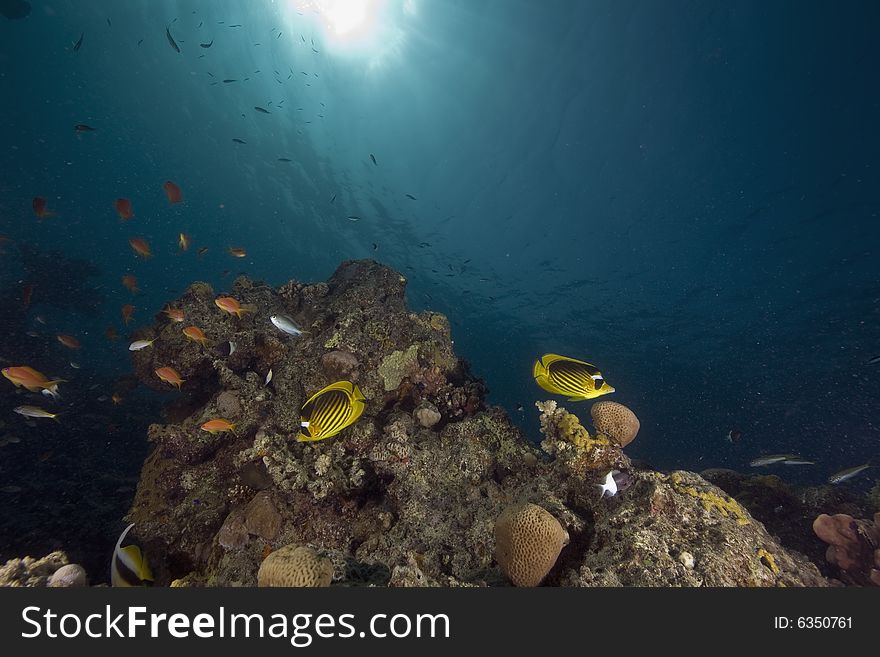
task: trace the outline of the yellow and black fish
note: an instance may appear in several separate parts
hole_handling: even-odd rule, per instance
[[[358,387],[350,381],[340,381],[327,386],[316,393],[306,401],[301,410],[301,430],[295,439],[300,442],[316,441],[328,438],[335,435],[355,422],[363,412],[365,399]]]
[[[598,397],[616,391],[604,379],[600,371],[593,365],[579,360],[555,354],[546,354],[536,361],[533,368],[533,375],[537,384],[543,389],[552,393],[568,396],[569,401],[581,401]]]
[[[121,533],[114,550],[111,566],[111,586],[116,587],[137,587],[151,585],[154,578],[146,559],[137,545],[121,546],[126,536],[135,524],[131,524]]]

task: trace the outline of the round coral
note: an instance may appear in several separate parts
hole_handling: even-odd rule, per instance
[[[332,562],[328,559],[320,556],[312,548],[301,546],[287,545],[269,554],[260,566],[257,578],[259,587],[322,587],[329,586],[332,578],[333,570]]]
[[[47,586],[52,587],[82,587],[87,586],[88,577],[85,570],[81,565],[75,564],[67,564],[58,569],[48,580]]]
[[[634,413],[627,407],[619,403],[611,401],[602,401],[592,405],[591,412],[594,426],[598,432],[607,436],[621,447],[625,447],[634,440],[640,428],[640,422]]]
[[[562,549],[569,541],[568,534],[555,517],[539,506],[529,503],[519,503],[505,508],[495,523],[496,559],[504,575],[516,586],[530,587],[539,585],[553,567]]]

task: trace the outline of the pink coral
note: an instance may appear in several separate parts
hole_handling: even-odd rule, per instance
[[[817,536],[829,546],[826,551],[826,560],[840,568],[846,579],[855,584],[866,585],[871,584],[880,585],[880,513],[876,513],[872,521],[861,519],[857,520],[846,514],[827,515],[822,513],[813,521],[813,529]]]

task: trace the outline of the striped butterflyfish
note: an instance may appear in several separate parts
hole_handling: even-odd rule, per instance
[[[125,528],[118,540],[114,550],[111,566],[111,586],[116,587],[137,587],[151,585],[154,578],[146,559],[137,545],[129,545],[123,548],[122,544],[129,531],[134,527],[133,523]]]
[[[582,401],[615,392],[614,388],[607,384],[599,370],[591,364],[568,357],[555,354],[546,354],[534,363],[533,375],[537,384],[546,391],[553,393],[567,396],[569,401]]]
[[[301,429],[296,439],[299,442],[316,441],[328,438],[335,435],[355,422],[363,412],[365,399],[358,387],[350,381],[340,381],[327,386],[316,393],[306,401],[301,410]]]

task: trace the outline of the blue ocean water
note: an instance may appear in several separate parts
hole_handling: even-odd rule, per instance
[[[447,313],[458,350],[526,434],[540,441],[535,401],[551,398],[532,381],[531,364],[543,353],[556,352],[595,363],[641,420],[641,432],[627,452],[657,469],[747,468],[761,453],[792,452],[817,461],[816,466],[775,470],[794,482],[819,483],[841,468],[878,460],[880,365],[868,361],[880,353],[878,62],[878,5],[868,2],[635,2],[495,0],[33,1],[27,17],[0,20],[0,235],[0,287],[3,366],[26,363],[76,383],[60,426],[29,426],[11,410],[22,401],[4,380],[0,432],[22,440],[0,449],[3,483],[33,491],[34,509],[100,497],[125,513],[146,450],[144,427],[160,413],[162,398],[125,384],[130,369],[127,331],[152,319],[194,280],[227,290],[238,272],[271,283],[323,280],[345,259],[374,258],[405,273],[411,307]],[[72,473],[82,466],[109,473],[85,491]],[[131,199],[135,218],[123,223],[112,206],[117,197]],[[169,179],[181,187],[185,202],[170,206],[161,186]],[[146,238],[155,256],[138,260],[127,241]],[[76,335],[83,345],[75,354],[54,340],[57,333]],[[42,196],[55,216],[37,220],[30,205]],[[136,275],[141,292],[134,296],[119,282],[125,274]],[[123,327],[120,308],[135,305],[133,324]],[[193,237],[188,253],[177,250],[180,231]],[[586,419],[590,403],[567,405]],[[229,247],[245,248],[246,258],[231,258]],[[724,439],[732,429],[743,435],[734,445]],[[107,399],[124,387],[122,405]],[[849,484],[867,488],[874,476]],[[107,341],[110,324],[122,337]]]

